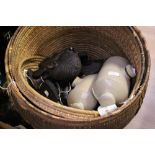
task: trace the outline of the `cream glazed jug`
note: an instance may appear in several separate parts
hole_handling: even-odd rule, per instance
[[[83,78],[80,78],[78,77],[73,81],[72,86],[74,87],[69,94],[67,100],[68,106],[80,109],[87,110],[93,110],[97,105],[97,101],[95,97],[93,96],[92,89],[93,82],[95,81],[97,75],[95,74],[91,75],[89,75]]]
[[[99,114],[102,110],[103,114],[104,114],[117,108],[116,104],[118,104],[124,101],[128,98],[129,94],[130,86],[130,78],[132,78],[136,76],[135,69],[130,64],[128,60],[122,57],[118,56],[114,56],[112,57],[111,57],[105,61],[100,71],[97,76],[92,88],[92,91],[95,97],[98,101],[100,105],[99,109],[98,107]]]

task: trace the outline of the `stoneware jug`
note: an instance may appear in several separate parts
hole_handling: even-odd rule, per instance
[[[105,61],[100,71],[97,76],[92,88],[92,91],[95,97],[98,101],[100,105],[99,110],[104,107],[108,107],[107,111],[111,109],[112,110],[116,109],[117,108],[116,104],[118,104],[124,101],[128,98],[130,87],[130,78],[132,78],[136,76],[135,70],[130,64],[128,60],[122,57],[118,56],[114,56],[112,57],[111,57]]]
[[[72,85],[74,87],[69,94],[67,100],[68,106],[80,109],[87,110],[93,110],[97,105],[97,101],[93,95],[92,92],[92,87],[93,83],[95,80],[97,75],[95,74],[91,75],[89,75],[83,78],[81,78],[77,77],[73,82]]]

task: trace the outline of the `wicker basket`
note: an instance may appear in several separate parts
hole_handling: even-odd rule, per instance
[[[15,128],[10,125],[1,121],[0,122],[0,129],[13,129]]]
[[[145,43],[140,34],[134,27],[20,27],[12,38],[8,46],[6,53],[5,63],[8,81],[11,83],[10,87],[11,97],[16,107],[23,118],[35,128],[123,128],[135,115],[138,111],[143,101],[146,90],[149,77],[150,67],[150,59],[149,54],[145,47]],[[97,111],[80,110],[64,106],[54,102],[44,97],[31,88],[24,76],[24,70],[28,68],[36,69],[39,62],[45,58],[61,51],[71,46],[73,47],[78,51],[88,52],[86,53],[94,59],[107,59],[108,57],[117,55],[127,57],[136,68],[137,74],[132,90],[128,99],[125,104],[112,113],[104,117],[100,117]]]

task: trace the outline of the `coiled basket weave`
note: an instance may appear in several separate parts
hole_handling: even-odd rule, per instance
[[[148,51],[146,50],[145,43],[139,32],[136,28],[132,27],[76,27],[20,27],[13,36],[7,48],[5,62],[7,77],[10,84],[9,89],[14,105],[22,117],[30,124],[35,128],[122,128],[129,123],[130,120],[135,116],[142,104],[145,94],[149,77],[150,67],[150,59]],[[80,110],[61,105],[50,100],[44,97],[34,90],[28,83],[24,73],[28,68],[37,69],[38,64],[45,58],[61,51],[69,47],[74,47],[76,51],[85,52],[93,59],[106,59],[111,56],[119,55],[128,58],[135,67],[137,71],[137,75],[134,81],[131,92],[129,97],[122,106],[112,113],[105,116],[101,117],[97,111]]]

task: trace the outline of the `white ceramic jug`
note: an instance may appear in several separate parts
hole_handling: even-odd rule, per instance
[[[106,60],[101,69],[93,85],[93,86],[92,90],[95,97],[98,101],[101,106],[101,107],[98,108],[104,107],[108,107],[109,106],[113,108],[111,109],[115,109],[117,107],[116,104],[118,104],[124,101],[128,98],[130,87],[130,78],[132,78],[136,75],[135,70],[130,64],[127,59],[124,58],[119,56],[113,56]]]
[[[95,74],[91,75],[89,75],[83,78],[82,79],[78,77],[73,81],[72,86],[74,87],[69,94],[67,100],[68,106],[80,109],[87,110],[92,110],[96,107],[97,103],[97,101],[93,95],[92,92],[92,87],[93,83],[96,78],[97,75]]]

